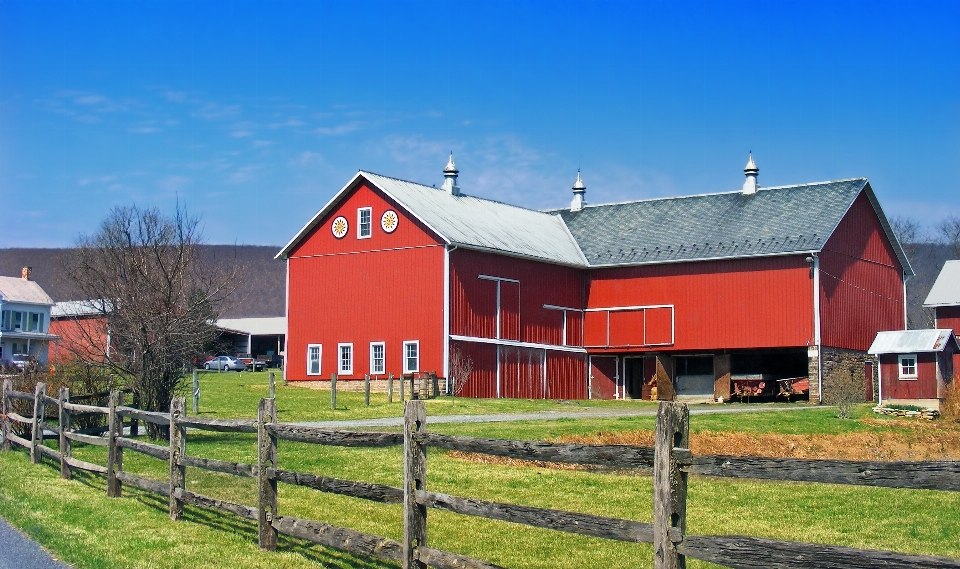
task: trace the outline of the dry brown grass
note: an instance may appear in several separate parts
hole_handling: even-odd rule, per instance
[[[941,418],[946,421],[954,423],[960,422],[960,374],[950,383],[946,385],[945,392],[945,399],[941,409]]]
[[[784,458],[866,460],[896,461],[905,460],[960,460],[960,428],[940,421],[935,422],[914,420],[893,421],[889,420],[863,419],[862,423],[879,428],[875,431],[828,435],[758,434],[754,433],[705,431],[690,434],[690,448],[695,455],[722,455]],[[594,435],[561,437],[557,442],[603,445],[620,445],[653,446],[654,432],[641,430],[615,433],[598,433]],[[461,460],[478,463],[529,466],[572,470],[579,467],[572,465],[527,461],[469,453],[453,452],[450,456]]]

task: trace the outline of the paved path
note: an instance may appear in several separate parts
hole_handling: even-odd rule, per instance
[[[38,544],[11,526],[4,519],[0,518],[0,569],[71,569],[68,565],[54,560],[52,556]]]
[[[476,415],[428,415],[428,424],[461,423],[475,423],[554,420],[561,419],[581,419],[656,416],[657,409],[597,409],[570,411],[547,411],[531,413]],[[750,413],[777,411],[796,411],[823,408],[822,406],[805,405],[789,406],[745,406],[734,407],[708,406],[690,408],[690,415]],[[370,427],[386,427],[403,426],[403,417],[391,417],[389,418],[334,421],[302,422],[296,424],[307,426],[334,429],[341,428]]]

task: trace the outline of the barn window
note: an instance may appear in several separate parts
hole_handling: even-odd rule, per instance
[[[321,371],[321,356],[322,344],[309,344],[307,348],[307,375],[320,375]]]
[[[914,354],[904,354],[899,356],[899,379],[914,380],[918,378],[917,369],[917,356]]]
[[[370,374],[381,374],[385,373],[385,342],[371,342],[370,347]]]
[[[358,208],[358,239],[370,238],[372,233],[372,207]]]
[[[353,374],[353,343],[342,343],[338,344],[339,358],[339,367],[338,369],[340,374]]]
[[[413,373],[419,371],[419,341],[406,341],[403,343],[404,361],[403,369],[404,373]]]

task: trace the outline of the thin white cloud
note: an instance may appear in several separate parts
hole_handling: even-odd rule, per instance
[[[161,130],[159,127],[151,126],[143,126],[139,127],[131,127],[127,129],[129,133],[144,134],[148,134],[158,132]]]
[[[315,133],[324,136],[337,136],[357,131],[364,127],[366,123],[359,121],[351,121],[351,122],[329,127],[321,127],[314,130]]]
[[[175,193],[180,191],[192,183],[192,179],[187,177],[176,175],[170,175],[164,177],[157,181],[157,185],[166,193]]]

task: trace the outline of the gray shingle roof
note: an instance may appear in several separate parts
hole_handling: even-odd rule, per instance
[[[0,300],[7,302],[15,302],[48,305],[53,305],[54,303],[51,297],[34,281],[16,277],[10,277],[0,276]]]
[[[590,266],[626,265],[800,253],[820,250],[861,191],[866,191],[905,267],[909,267],[865,179],[854,179],[761,189],[753,196],[736,192],[647,200],[614,204],[586,206],[582,211],[557,210],[576,239]]]

